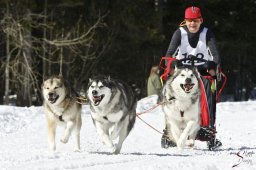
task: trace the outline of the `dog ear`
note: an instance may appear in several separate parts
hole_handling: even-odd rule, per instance
[[[197,67],[193,67],[192,70],[197,78],[201,77],[200,76],[200,72],[199,74]]]
[[[61,73],[56,77],[63,79],[64,78],[62,74]]]
[[[89,83],[91,83],[93,81],[90,77],[89,79]]]
[[[43,83],[46,79],[46,75],[43,75]]]
[[[107,75],[107,80],[110,81],[111,81],[111,79],[110,74],[108,77]]]
[[[175,65],[174,72],[175,72],[179,69],[177,65]]]
[[[45,74],[43,76],[43,82],[50,78],[50,76]]]

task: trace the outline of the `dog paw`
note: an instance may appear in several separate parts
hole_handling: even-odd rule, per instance
[[[81,152],[80,148],[74,148],[74,150],[73,151],[78,153],[82,153]]]
[[[193,148],[195,143],[196,142],[192,139],[190,139],[186,141],[186,146]]]
[[[68,140],[67,138],[62,138],[60,141],[65,144],[69,141]]]
[[[56,150],[56,146],[55,143],[49,143],[49,150],[51,151],[55,151]]]
[[[183,140],[178,140],[177,145],[178,150],[183,150],[183,149],[185,145],[185,141]]]
[[[56,146],[52,146],[48,149],[52,152],[56,151]]]
[[[120,153],[120,149],[116,147],[118,146],[114,145],[115,146],[111,147],[111,152],[114,154],[119,154]]]
[[[121,148],[116,148],[113,153],[117,155],[118,154],[120,153]]]

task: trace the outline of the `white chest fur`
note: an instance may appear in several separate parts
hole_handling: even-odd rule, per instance
[[[166,104],[163,108],[165,113],[167,116],[168,117],[177,121],[185,121],[193,119],[193,120],[197,120],[199,119],[200,111],[199,99],[197,99],[196,102],[193,103],[189,100],[182,101],[180,100],[176,100],[171,103]]]
[[[116,122],[120,121],[120,119],[121,119],[123,115],[123,111],[120,111],[115,113],[111,113],[97,112],[98,113],[92,112],[91,114],[93,119],[97,120],[98,121],[107,121],[115,123]]]

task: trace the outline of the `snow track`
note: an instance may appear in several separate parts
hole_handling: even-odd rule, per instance
[[[141,120],[137,119],[134,128],[124,143],[120,155],[112,155],[107,148],[102,144],[97,135],[90,116],[88,106],[83,106],[83,111],[82,116],[83,122],[81,134],[81,152],[73,152],[73,142],[72,137],[66,145],[59,142],[63,129],[59,128],[57,130],[56,144],[57,148],[56,152],[49,151],[47,146],[46,121],[44,116],[42,107],[22,107],[0,106],[0,169],[3,170],[66,170],[102,169],[109,170],[156,170],[160,169],[187,170],[195,169],[199,170],[203,169],[208,170],[222,170],[233,169],[256,170],[256,102],[229,102],[217,104],[217,135],[223,144],[222,148],[217,151],[212,152],[207,150],[206,143],[197,141],[194,149],[186,149],[180,153],[176,148],[164,149],[160,148],[160,141],[161,135],[146,125]],[[159,107],[149,113],[141,115],[143,119],[159,130],[163,130],[163,115]],[[153,106],[155,102],[155,98],[145,98],[138,103],[137,112],[140,112]],[[237,165],[236,167],[232,168],[233,165]],[[243,159],[238,156],[239,154]]]

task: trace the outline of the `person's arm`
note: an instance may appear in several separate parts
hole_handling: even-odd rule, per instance
[[[216,77],[216,66],[219,65],[220,65],[220,58],[216,43],[216,41],[215,37],[213,33],[210,29],[208,29],[206,37],[207,41],[207,45],[209,49],[209,54],[212,56],[213,60],[208,63],[208,72],[211,76]],[[210,63],[213,62],[215,63]]]
[[[207,41],[207,47],[208,45],[210,55],[213,57],[213,60],[216,64],[217,65],[221,64],[220,63],[220,59],[219,52],[217,48],[216,41],[215,37],[213,33],[210,29],[208,29],[206,37]]]
[[[181,33],[180,29],[177,29],[174,33],[171,40],[167,51],[165,56],[173,56],[176,52],[181,42]]]

